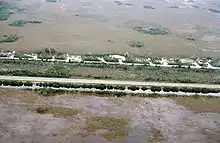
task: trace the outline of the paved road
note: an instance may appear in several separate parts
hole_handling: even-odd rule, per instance
[[[192,87],[209,88],[220,88],[220,85],[204,84],[200,84],[182,83],[174,83],[156,82],[147,82],[129,81],[111,80],[105,80],[87,79],[81,79],[63,78],[55,78],[37,77],[33,77],[15,76],[0,76],[0,80],[17,80],[24,81],[41,82],[55,82],[78,83],[103,84],[121,85],[137,85],[142,86],[146,85],[153,86],[168,86],[185,87]]]

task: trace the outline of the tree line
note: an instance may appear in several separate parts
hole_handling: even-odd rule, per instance
[[[150,90],[153,92],[158,92],[162,91],[167,92],[181,92],[188,93],[186,92],[193,93],[201,93],[205,94],[210,93],[219,93],[220,91],[220,89],[218,88],[206,88],[188,87],[181,87],[163,86],[165,87],[159,86],[135,86],[121,85],[117,85],[99,84],[83,84],[67,83],[49,82],[38,82],[40,83],[36,83],[36,86],[44,88],[71,88],[76,89],[80,88],[87,89],[97,89],[101,91],[104,90],[120,90],[122,91],[126,89],[133,91],[141,90],[143,91]],[[0,80],[0,87],[1,85],[8,86],[26,86],[31,87],[34,85],[33,82],[27,81],[6,80]]]

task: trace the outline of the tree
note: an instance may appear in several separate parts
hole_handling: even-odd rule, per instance
[[[93,85],[91,84],[82,84],[81,87],[84,88],[89,88],[89,89],[93,88]]]
[[[93,86],[95,87],[94,88],[102,90],[106,89],[106,85],[104,84],[97,84]]]
[[[133,91],[138,90],[141,88],[137,86],[129,86],[128,89]]]
[[[157,90],[157,92],[161,91],[161,87],[157,86],[151,86],[151,88],[150,88],[152,92],[156,92]]]
[[[113,86],[114,89],[119,90],[125,90],[125,86],[119,85],[115,85],[117,86]]]
[[[171,90],[171,88],[166,86],[167,87],[163,87],[163,91],[166,92],[170,92]]]
[[[144,86],[140,88],[144,91],[145,91],[151,88]]]
[[[24,86],[33,86],[33,83],[29,81],[25,81],[24,83],[23,81]]]
[[[107,87],[106,85],[107,89],[111,89],[115,88],[111,85],[107,85]]]
[[[174,92],[178,92],[179,90],[179,88],[177,87],[170,87],[170,91]]]

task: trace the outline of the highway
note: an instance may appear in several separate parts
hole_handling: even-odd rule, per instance
[[[57,78],[39,77],[35,77],[17,76],[0,76],[0,80],[17,80],[22,81],[41,82],[52,82],[69,83],[73,83],[92,84],[101,84],[120,85],[127,85],[146,86],[164,86],[183,87],[190,87],[209,88],[220,88],[220,84],[205,84],[187,83],[176,83],[158,82],[147,82],[133,81],[117,80],[113,80],[99,79],[101,80],[93,79],[82,79],[64,78]]]

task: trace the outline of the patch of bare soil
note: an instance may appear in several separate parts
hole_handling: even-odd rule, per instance
[[[30,91],[10,89],[0,89],[0,143],[27,143],[31,142],[38,143],[67,143],[88,143],[92,142],[101,143],[144,143],[148,142],[161,143],[220,143],[220,114],[211,110],[207,110],[196,112],[187,107],[177,104],[176,99],[160,98],[155,99],[151,98],[125,97],[121,98],[109,97],[103,97],[76,95],[69,95],[65,94],[49,97],[43,97]],[[211,108],[210,104],[207,108]]]

